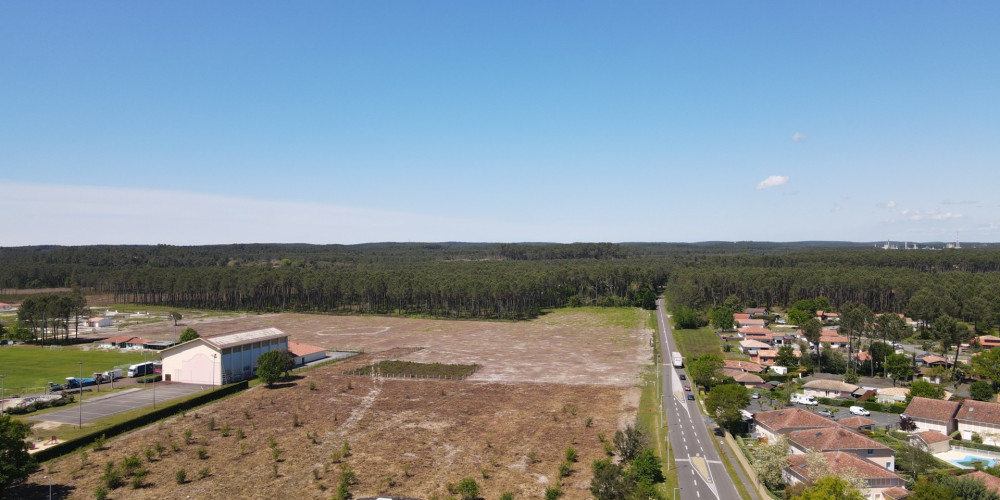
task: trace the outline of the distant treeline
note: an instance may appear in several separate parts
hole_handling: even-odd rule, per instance
[[[381,243],[356,245],[257,244],[197,246],[113,246],[0,248],[0,289],[70,287],[112,294],[117,301],[154,305],[231,310],[341,312],[516,319],[531,317],[548,308],[577,305],[649,305],[654,294],[665,287],[671,304],[706,310],[733,295],[743,303],[761,306],[787,306],[799,299],[827,296],[835,307],[845,303],[865,304],[877,312],[905,312],[929,295],[947,313],[960,318],[973,296],[994,304],[1000,290],[1000,250],[993,248],[938,251],[885,251],[863,244],[816,242],[790,243],[716,242],[693,244],[638,243],[620,244],[591,244]]]

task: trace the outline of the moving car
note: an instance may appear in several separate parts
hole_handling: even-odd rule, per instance
[[[687,380],[687,378],[685,374],[679,374],[680,380]]]
[[[685,385],[684,388],[685,391],[691,391],[691,386],[687,385]]]
[[[851,406],[849,409],[850,413],[854,415],[869,416],[870,412],[866,409],[860,406]]]
[[[695,398],[693,394],[688,394],[687,397],[688,400],[695,400]]]

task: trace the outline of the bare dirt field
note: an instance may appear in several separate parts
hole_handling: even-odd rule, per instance
[[[456,497],[447,487],[468,476],[479,482],[481,498],[494,499],[509,491],[517,498],[543,498],[545,488],[561,487],[564,499],[589,499],[590,463],[605,456],[601,435],[610,441],[616,429],[634,421],[638,404],[640,366],[650,364],[649,330],[645,329],[646,311],[630,310],[560,310],[529,322],[504,323],[286,314],[203,320],[189,324],[204,335],[271,325],[290,333],[292,340],[338,349],[362,349],[368,354],[307,370],[287,386],[270,389],[261,386],[221,402],[111,441],[107,450],[67,456],[32,477],[31,483],[16,493],[25,498],[46,498],[46,473],[64,498],[93,498],[106,463],[137,453],[149,472],[139,490],[127,485],[110,492],[109,498],[330,498],[335,494],[343,465],[357,476],[349,491],[356,497],[383,495],[430,499]],[[342,375],[344,371],[382,359],[482,364],[482,368],[466,381],[401,380]],[[558,470],[570,445],[580,454],[569,475],[560,479]],[[172,326],[137,327],[143,337],[171,338]],[[143,453],[159,443],[166,447],[162,457],[148,461]],[[177,485],[175,473],[185,468],[188,481]],[[350,455],[337,460],[346,440],[350,445]],[[186,430],[192,431],[191,444],[184,444]],[[273,436],[278,457],[268,443]]]

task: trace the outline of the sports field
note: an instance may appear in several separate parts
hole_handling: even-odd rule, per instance
[[[143,361],[143,353],[131,353],[123,354],[116,351],[86,350],[70,347],[2,346],[0,350],[0,375],[5,375],[4,384],[6,394],[26,394],[44,392],[49,381],[59,383],[64,382],[66,377],[79,376],[81,367],[78,363],[83,362],[82,369],[84,377],[89,377],[95,372],[103,372],[119,366],[137,363]]]

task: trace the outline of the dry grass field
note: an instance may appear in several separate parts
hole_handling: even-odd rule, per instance
[[[363,349],[367,354],[302,372],[291,384],[276,388],[257,387],[245,393],[111,441],[107,449],[64,457],[32,477],[33,484],[17,493],[25,498],[46,498],[48,474],[59,493],[69,498],[93,498],[105,464],[137,453],[149,473],[138,490],[128,485],[110,492],[108,498],[332,498],[345,464],[357,477],[350,491],[356,498],[379,495],[449,499],[448,485],[470,476],[480,484],[480,497],[492,500],[509,491],[517,498],[543,498],[546,488],[561,487],[564,499],[589,499],[590,463],[605,455],[600,436],[611,438],[615,430],[636,418],[640,366],[651,361],[645,310],[559,310],[530,322],[504,323],[286,314],[207,320],[190,324],[204,335],[268,325],[283,329],[295,340],[335,349]],[[483,365],[466,381],[401,380],[342,375],[344,371],[385,359]],[[558,468],[570,445],[580,454],[569,475],[559,478]],[[142,335],[170,338],[171,326],[140,326]],[[147,460],[145,450],[165,446],[162,456]],[[175,473],[185,468],[188,481],[177,485]],[[351,454],[338,458],[346,440]],[[191,444],[185,444],[185,431],[191,431]]]

